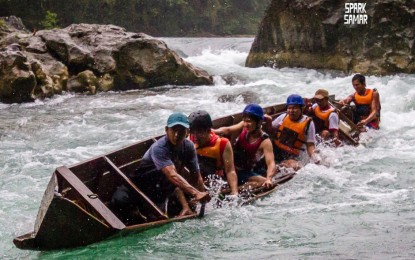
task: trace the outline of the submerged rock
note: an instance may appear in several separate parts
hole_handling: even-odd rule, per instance
[[[238,94],[230,94],[220,95],[222,96],[218,97],[218,101],[222,103],[232,102],[237,103],[243,103],[247,104],[252,103],[259,103],[260,101],[259,95],[251,91],[246,91]]]
[[[2,29],[0,36],[0,48],[4,47],[1,53],[0,65],[15,71],[16,80],[11,80],[4,70],[0,75],[0,99],[4,102],[26,102],[38,98],[49,97],[63,91],[69,91],[94,94],[98,91],[142,89],[164,85],[213,85],[212,77],[205,71],[195,67],[182,59],[176,53],[169,49],[164,42],[142,33],[127,32],[124,28],[112,25],[82,24],[73,24],[63,29],[43,30],[32,33],[14,26],[10,29]],[[23,63],[28,63],[20,73],[20,65],[11,67],[9,60],[16,60],[19,56]],[[32,86],[25,80],[17,80],[18,75],[28,78],[33,77]],[[14,93],[10,88],[18,89],[19,97],[13,97]],[[17,82],[26,82],[24,87],[16,87]],[[12,48],[18,49],[19,54],[11,53]],[[7,86],[8,82],[16,82],[11,86]]]
[[[351,10],[348,5],[350,1],[342,0],[273,0],[266,13],[246,61],[246,66],[250,67],[267,66],[279,68],[284,67],[301,67],[317,69],[333,69],[345,72],[354,72],[373,74],[415,73],[415,48],[414,44],[415,26],[415,6],[413,1],[397,0],[378,0],[362,2],[359,10]]]

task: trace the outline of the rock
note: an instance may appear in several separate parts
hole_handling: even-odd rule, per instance
[[[0,17],[0,39],[7,35],[11,33],[18,32],[24,32],[28,33],[28,32],[23,23],[21,19],[15,16],[11,16],[7,17]]]
[[[49,51],[53,53],[74,73],[87,69],[92,71],[98,76],[109,74],[114,78],[113,90],[139,89],[169,84],[176,85],[208,85],[213,84],[212,78],[204,71],[194,67],[185,61],[167,47],[165,43],[142,33],[127,32],[123,28],[112,25],[80,24],[75,24],[59,30],[40,31],[36,34],[43,39]]]
[[[63,91],[70,91],[82,93],[94,94],[98,91],[141,89],[164,85],[213,85],[213,79],[207,72],[189,64],[168,48],[164,42],[142,33],[127,32],[124,28],[112,25],[80,24],[74,24],[63,29],[43,30],[31,33],[25,30],[19,19],[10,18],[2,30],[6,34],[0,34],[0,44],[2,60],[6,69],[0,73],[0,79],[2,83],[1,92],[3,102],[24,102],[40,98],[50,97]],[[11,97],[18,92],[20,97]],[[7,86],[7,82],[12,82],[12,86]],[[9,65],[14,62],[19,65]],[[11,79],[12,75],[18,79]]]
[[[43,67],[38,61],[34,61],[31,65],[32,70],[35,75],[37,84],[36,85],[34,89],[33,88],[32,96],[36,98],[44,98],[53,96],[55,88],[54,87],[54,83],[52,79],[49,75],[47,75]]]
[[[81,72],[75,76],[71,77],[68,81],[67,86],[67,90],[71,92],[85,93],[90,94],[94,94],[96,93],[98,80],[97,78],[92,71],[88,70],[84,70],[86,71]]]
[[[415,73],[415,49],[414,45],[415,25],[415,7],[411,1],[389,0],[376,0],[365,3],[365,10],[359,14],[368,16],[367,24],[345,24],[345,17],[346,13],[345,4],[351,2],[344,0],[333,1],[327,0],[273,0],[266,13],[246,61],[246,66],[250,67],[267,66],[279,68],[284,67],[302,67],[316,69],[330,69],[339,70],[347,73],[356,72],[367,74],[374,74]]]
[[[98,90],[104,92],[106,92],[112,90],[114,85],[114,79],[110,74],[106,74],[98,78],[97,82]]]
[[[223,95],[218,98],[218,101],[222,103],[230,102],[241,103],[249,104],[250,103],[258,103],[260,102],[260,98],[259,97],[256,93],[250,91],[246,91],[238,94],[227,94]]]
[[[0,50],[0,102],[9,103],[17,103],[33,101],[32,92],[37,83],[34,73],[30,70],[30,65],[27,61],[27,57],[14,45],[12,45],[8,48],[4,48]]]

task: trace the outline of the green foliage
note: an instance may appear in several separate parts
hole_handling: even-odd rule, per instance
[[[3,29],[7,28],[7,25],[3,19],[0,19],[0,28]]]
[[[45,29],[50,29],[59,28],[58,23],[57,14],[48,10],[47,11],[44,20],[40,22],[40,25]]]
[[[24,23],[29,29],[40,28],[50,29],[75,23],[114,24],[125,28],[130,31],[147,33],[153,36],[175,36],[232,35],[251,35],[256,34],[260,22],[264,15],[264,11],[272,0],[99,0],[80,0],[60,1],[46,0],[36,1],[0,0],[0,6],[4,3],[11,3],[6,6],[9,14],[20,16]],[[50,11],[45,10],[54,10],[57,14]]]

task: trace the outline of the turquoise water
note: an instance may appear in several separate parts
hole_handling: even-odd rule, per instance
[[[203,39],[193,38],[181,39],[167,38],[167,43],[192,63],[205,69],[215,76],[215,86],[183,87],[165,86],[157,89],[116,93],[102,93],[95,96],[83,96],[68,94],[29,104],[0,105],[0,258],[5,259],[63,259],[70,258],[89,259],[93,258],[116,259],[191,259],[195,258],[214,259],[331,259],[335,258],[414,259],[415,223],[414,189],[415,183],[415,121],[415,104],[415,75],[402,75],[367,78],[368,87],[377,87],[381,95],[382,111],[381,130],[366,133],[359,147],[320,148],[323,165],[310,164],[299,171],[297,176],[274,193],[252,205],[240,208],[212,209],[209,204],[205,218],[170,224],[162,227],[76,249],[44,252],[18,250],[11,241],[14,237],[31,231],[43,193],[54,169],[62,165],[69,165],[110,151],[131,143],[163,132],[166,117],[173,111],[180,110],[188,114],[196,109],[206,109],[214,118],[241,111],[245,105],[243,93],[262,105],[282,103],[290,93],[297,93],[310,98],[317,88],[325,88],[338,97],[344,97],[352,92],[351,76],[303,69],[244,68],[244,64],[252,39],[248,38]],[[221,95],[232,95],[236,97],[233,102],[222,103],[217,100]],[[226,83],[222,76],[232,79],[232,85]]]

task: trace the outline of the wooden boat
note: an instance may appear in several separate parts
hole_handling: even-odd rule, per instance
[[[13,242],[19,248],[45,250],[74,247],[86,245],[117,235],[140,231],[168,223],[198,217],[198,214],[181,217],[169,216],[160,209],[126,177],[137,168],[143,155],[148,149],[160,136],[142,141],[112,152],[80,163],[69,167],[62,166],[55,170],[44,194],[36,220],[33,232],[15,238]],[[111,208],[111,198],[116,189],[120,184],[128,187],[136,197],[135,201],[140,211],[140,216],[136,218],[128,218],[123,214],[114,212]],[[238,114],[221,118],[214,121],[214,126],[218,127],[232,124],[241,121],[242,114]],[[287,178],[279,179],[274,182],[273,189],[253,191],[250,200],[262,197],[275,189],[279,183],[285,182],[293,176],[288,176]]]
[[[188,216],[176,217],[173,213],[181,210],[176,208],[169,209],[167,213],[159,208],[142,192],[133,184],[127,176],[136,170],[143,155],[154,142],[162,136],[144,140],[109,153],[77,164],[69,167],[63,166],[57,168],[53,174],[42,199],[40,208],[34,226],[34,231],[18,237],[13,240],[14,244],[21,249],[49,250],[82,246],[117,236],[140,231],[172,222],[195,218],[204,214],[204,207],[197,213]],[[135,216],[132,212],[117,212],[111,208],[111,198],[115,191],[120,185],[126,186],[135,197],[136,205],[132,205],[139,211]],[[249,203],[272,192],[281,184],[293,178],[295,172],[275,179],[271,188],[266,189],[262,187],[248,192],[243,203]],[[215,128],[234,124],[242,121],[242,114],[236,114],[218,119],[213,122]],[[265,112],[275,117],[286,109],[285,103],[264,108]]]

